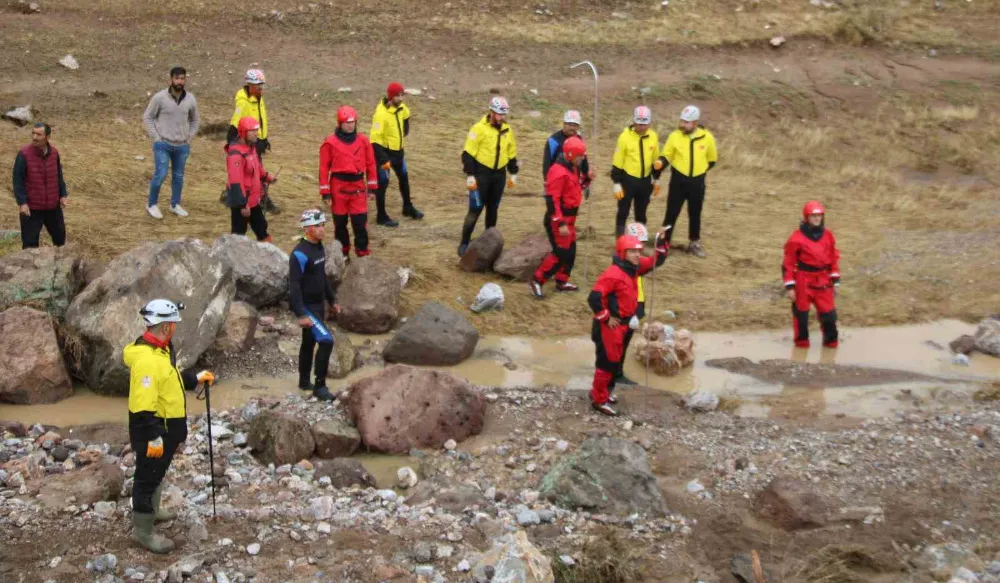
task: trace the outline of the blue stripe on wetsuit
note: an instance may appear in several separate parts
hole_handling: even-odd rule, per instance
[[[334,338],[332,334],[322,321],[313,314],[308,309],[305,311],[306,315],[311,321],[313,325],[310,329],[316,341],[323,344],[334,344]]]

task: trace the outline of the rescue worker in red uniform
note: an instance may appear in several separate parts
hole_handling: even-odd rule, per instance
[[[562,146],[562,151],[548,170],[545,183],[545,191],[546,213],[544,219],[544,226],[553,251],[545,257],[529,283],[532,294],[537,298],[544,298],[542,287],[547,280],[554,277],[556,281],[556,290],[562,292],[578,291],[579,287],[569,282],[576,255],[576,230],[575,225],[579,208],[583,199],[582,190],[586,175],[581,176],[581,166],[586,157],[586,146],[580,137],[573,136],[566,139]]]
[[[337,112],[338,129],[325,140],[320,149],[320,170],[319,174],[320,194],[325,205],[332,210],[334,217],[335,237],[340,243],[345,256],[350,255],[351,243],[347,227],[349,219],[354,233],[355,252],[358,257],[369,256],[367,225],[367,193],[373,196],[378,186],[374,152],[368,138],[356,131],[357,114],[354,108],[342,105]]]
[[[616,246],[617,254],[610,267],[599,276],[588,298],[588,303],[594,314],[592,329],[592,338],[596,348],[595,374],[590,395],[593,407],[600,413],[611,416],[618,414],[612,406],[618,400],[613,394],[615,382],[624,353],[625,336],[628,331],[637,329],[640,323],[636,314],[638,306],[638,277],[650,272],[665,261],[668,249],[664,229],[657,233],[655,244],[655,256],[645,257],[642,253],[644,244],[633,236],[625,235],[618,238]]]
[[[835,349],[838,345],[837,315],[835,305],[835,298],[840,283],[839,254],[834,236],[824,225],[825,210],[819,201],[810,201],[803,207],[803,220],[799,229],[792,233],[785,244],[782,270],[784,285],[792,305],[795,347],[809,348],[808,318],[811,305],[815,305],[823,335],[823,346]]]
[[[258,139],[257,134],[260,127],[259,121],[252,117],[244,117],[239,120],[237,128],[238,139],[224,147],[227,157],[227,172],[228,176],[226,196],[226,201],[231,210],[231,233],[245,235],[249,224],[258,241],[271,242],[271,238],[268,232],[268,224],[261,205],[264,185],[274,183],[278,179],[266,172],[256,151]]]

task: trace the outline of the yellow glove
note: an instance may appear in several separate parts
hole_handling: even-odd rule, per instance
[[[653,169],[656,171],[660,171],[664,168],[664,164],[662,159],[659,158],[654,161],[653,165]]]
[[[196,377],[199,384],[204,383],[208,383],[209,386],[213,385],[215,381],[215,377],[213,373],[206,370],[207,371],[202,371],[197,374]]]
[[[159,458],[163,456],[164,452],[164,446],[162,437],[158,437],[157,439],[148,442],[147,445],[146,456],[150,458]]]
[[[624,197],[624,192],[622,186],[618,183],[614,183],[613,188],[613,193],[616,200],[622,200]]]
[[[384,170],[390,170],[391,166],[391,162],[388,161],[381,165],[381,169]]]
[[[660,182],[659,180],[653,180],[652,183],[653,184],[652,197],[657,197],[660,193],[661,189]]]
[[[468,174],[466,183],[467,189],[471,191],[477,189],[477,182],[475,177]]]
[[[517,183],[517,174],[512,174],[508,176],[507,187],[508,188],[512,189],[516,187]]]

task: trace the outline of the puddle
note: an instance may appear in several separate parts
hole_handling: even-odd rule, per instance
[[[397,482],[397,472],[399,468],[407,466],[419,473],[420,460],[414,457],[371,453],[357,453],[351,458],[359,460],[364,467],[375,479],[378,489],[394,489]]]
[[[974,326],[953,319],[925,324],[875,328],[844,328],[840,348],[834,351],[817,346],[807,350],[791,348],[790,330],[735,333],[695,333],[697,363],[674,377],[662,377],[649,373],[649,387],[683,394],[699,387],[740,401],[739,413],[748,416],[802,416],[842,414],[852,417],[879,417],[914,406],[912,400],[931,397],[938,388],[947,385],[951,393],[969,393],[977,387],[960,381],[1000,380],[1000,359],[978,354],[972,355],[970,367],[952,365],[947,343],[960,335],[974,333]],[[554,338],[484,337],[472,358],[455,367],[441,367],[476,384],[510,388],[552,386],[587,391],[593,376],[594,348],[588,337]],[[956,383],[912,381],[904,383],[830,388],[799,387],[769,383],[704,365],[707,360],[742,356],[751,360],[780,359],[809,363],[854,365],[898,370],[949,379]],[[100,396],[80,387],[73,396],[56,404],[28,406],[0,405],[0,419],[63,426],[96,423],[127,423],[126,399]],[[281,377],[226,380],[213,387],[213,409],[238,407],[257,396],[278,396],[297,392],[295,375]],[[345,388],[359,379],[379,372],[369,365],[342,380],[331,380],[331,389]],[[646,374],[640,363],[629,357],[624,370],[634,380],[646,385]],[[396,468],[373,466],[384,478],[391,485]],[[383,342],[388,336],[353,338],[361,349],[366,338]],[[202,411],[203,405],[190,398],[189,407],[194,412]],[[914,399],[900,398],[902,389],[910,389]]]

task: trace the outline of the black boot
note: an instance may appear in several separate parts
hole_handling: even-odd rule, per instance
[[[319,401],[332,401],[336,399],[336,395],[332,394],[329,390],[325,385],[322,385],[314,387],[313,394]]]
[[[419,220],[423,218],[424,214],[411,204],[405,205],[404,206],[402,213],[405,216],[415,220]]]
[[[637,384],[636,382],[631,380],[622,373],[620,373],[615,377],[614,381],[616,385],[632,386],[636,386]]]
[[[388,215],[383,215],[385,216],[378,217],[376,221],[377,224],[388,228],[394,228],[398,226],[398,222],[390,218]]]

